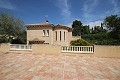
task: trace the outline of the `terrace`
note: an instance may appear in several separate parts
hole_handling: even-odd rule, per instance
[[[61,54],[57,55],[51,54],[53,55],[47,54],[40,54],[28,53],[10,52],[0,52],[0,80],[119,80],[120,78],[120,59],[118,58],[105,58],[90,56],[83,56],[80,54]]]

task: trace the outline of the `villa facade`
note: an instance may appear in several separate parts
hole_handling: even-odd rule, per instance
[[[28,24],[26,25],[27,29],[27,43],[30,44],[43,44],[58,45],[69,45],[70,41],[73,40],[80,38],[82,37],[73,37],[72,34],[72,28],[65,26],[59,24],[55,25],[48,23],[48,21],[45,22],[40,24]]]

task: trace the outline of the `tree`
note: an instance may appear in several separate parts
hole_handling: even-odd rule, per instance
[[[104,24],[106,24],[106,27],[110,30],[115,30],[120,29],[120,17],[119,17],[116,15],[112,15],[107,17],[104,19]]]
[[[24,22],[21,20],[17,18],[16,18],[13,16],[7,13],[0,13],[0,39],[1,41],[2,37],[6,38],[3,40],[7,40],[4,42],[12,42],[10,41],[16,38],[23,38],[23,34],[25,31]]]
[[[108,31],[105,29],[103,29],[102,25],[101,27],[99,26],[95,26],[93,31],[93,27],[92,30],[92,34],[105,33]]]
[[[85,35],[86,34],[90,34],[90,32],[89,25],[85,25],[84,27],[83,25],[83,32],[81,32]]]
[[[115,39],[120,40],[120,17],[119,17],[116,15],[112,15],[110,16],[109,16],[104,19],[104,23],[107,28],[111,31],[110,34],[111,37]]]
[[[80,36],[82,32],[83,28],[81,21],[76,20],[74,21],[73,22],[72,26],[73,30],[72,35],[75,36]]]

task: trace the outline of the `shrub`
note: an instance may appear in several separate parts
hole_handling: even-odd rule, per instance
[[[82,38],[92,43],[92,44],[99,45],[120,45],[120,40],[115,39],[112,37],[110,36],[113,36],[109,33],[105,33],[101,34],[91,34],[82,36]],[[114,37],[116,37],[115,35]]]
[[[92,44],[83,39],[76,39],[78,40],[71,41],[70,44],[72,46],[92,46]]]
[[[12,39],[11,44],[24,44],[24,42],[20,39],[18,38],[13,40]]]
[[[0,43],[8,43],[9,42],[7,38],[4,36],[0,36]]]

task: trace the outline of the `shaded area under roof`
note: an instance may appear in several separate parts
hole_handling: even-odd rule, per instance
[[[46,41],[45,40],[41,40],[37,38],[34,39],[30,41],[29,40],[29,44],[42,44]]]

